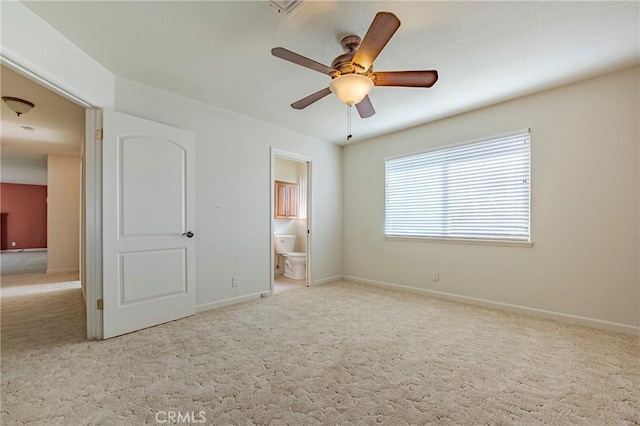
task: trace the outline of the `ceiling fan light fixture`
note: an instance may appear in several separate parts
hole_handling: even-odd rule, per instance
[[[375,86],[385,86],[427,88],[433,86],[439,78],[436,70],[395,71],[373,72],[372,64],[400,26],[400,20],[392,12],[378,12],[363,39],[356,35],[349,35],[343,38],[340,43],[345,53],[335,58],[330,67],[281,47],[276,47],[271,50],[272,55],[295,64],[327,75],[332,78],[330,86],[305,97],[291,104],[292,108],[299,110],[303,109],[333,92],[339,100],[350,107],[355,104],[360,118],[369,118],[375,114],[375,110],[368,95]]]
[[[373,81],[368,77],[358,74],[346,74],[337,77],[332,80],[329,87],[331,91],[337,96],[340,101],[350,106],[357,104],[363,100],[371,91],[374,87]]]
[[[18,98],[6,96],[3,96],[2,99],[12,111],[13,111],[19,116],[30,111],[35,105],[31,102]]]

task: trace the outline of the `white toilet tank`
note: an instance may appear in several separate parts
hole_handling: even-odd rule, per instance
[[[277,254],[284,254],[289,253],[294,251],[296,236],[294,235],[275,235],[275,249]]]

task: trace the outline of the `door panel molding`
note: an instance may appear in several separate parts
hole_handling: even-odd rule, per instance
[[[132,206],[126,210],[135,214],[131,217],[124,216],[127,211],[119,207],[118,233],[120,238],[126,237],[163,236],[182,234],[186,229],[186,205],[185,201],[187,194],[187,161],[185,148],[170,140],[152,135],[135,135],[120,135],[117,142],[118,148],[119,169],[118,180],[119,196],[118,200],[119,206]],[[149,228],[144,232],[131,232],[127,230],[143,230],[151,224],[147,217],[157,214],[157,206],[152,203],[161,204],[168,199],[168,194],[179,190],[178,204],[169,210],[165,207],[162,213],[180,216],[179,225],[176,229],[162,228],[154,230]],[[136,192],[144,189],[135,186],[141,185],[147,188],[152,188],[154,181],[162,181],[163,186],[162,192],[157,194],[145,203],[139,203],[135,196]],[[131,155],[141,154],[134,151],[153,151],[154,155],[145,161],[134,164],[126,164],[125,159]],[[140,169],[144,169],[144,175],[146,182],[137,183],[137,179],[130,179],[130,175],[139,176]],[[165,171],[172,166],[179,168],[179,176],[168,176]],[[179,154],[179,158],[166,158],[172,154]],[[172,222],[169,217],[167,222]]]
[[[187,280],[186,249],[177,249],[173,248],[163,250],[127,251],[119,254],[119,261],[118,268],[120,272],[119,277],[120,297],[118,301],[119,306],[125,306],[187,293]],[[125,282],[137,282],[137,275],[142,275],[150,270],[153,274],[155,294],[150,295],[148,290],[143,287],[125,287]],[[146,262],[142,258],[151,256],[162,257],[162,261],[159,265],[151,259]]]

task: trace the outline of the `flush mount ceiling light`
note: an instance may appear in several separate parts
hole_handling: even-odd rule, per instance
[[[19,98],[4,96],[3,95],[2,99],[12,111],[13,111],[19,116],[30,111],[35,105],[31,102]]]

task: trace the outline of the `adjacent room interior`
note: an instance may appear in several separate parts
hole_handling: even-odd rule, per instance
[[[74,192],[74,231],[46,221],[46,247],[48,276],[81,272],[82,288],[53,284],[37,298],[28,298],[34,282],[2,287],[2,424],[151,424],[175,421],[220,424],[640,424],[640,124],[640,4],[636,2],[351,2],[306,0],[222,2],[2,2],[2,96],[22,97],[36,106],[19,116],[2,102],[2,183],[46,186],[49,214],[54,193],[53,168],[69,163],[79,179],[61,186]],[[14,74],[71,98],[82,129],[48,145],[62,151],[47,151],[30,135],[45,134],[32,120],[46,107],[28,94],[11,93],[3,78]],[[24,248],[3,205],[2,248]],[[4,180],[19,163],[38,170],[39,180],[14,182]],[[74,250],[68,261],[53,256],[56,243]],[[9,142],[7,128],[19,136]]]
[[[308,203],[308,162],[274,156],[273,160],[274,178],[274,210],[273,214],[275,262],[274,273],[274,293],[303,288],[309,285],[307,272],[308,252]]]
[[[41,311],[45,317],[55,311],[55,306],[78,321],[74,326],[81,329],[87,327],[84,318],[76,313],[74,307],[82,298],[80,277],[81,233],[81,148],[84,137],[84,109],[3,65],[0,71],[2,98],[2,133],[1,137],[0,206],[2,211],[0,269],[2,308],[11,311],[17,306],[30,318],[39,316],[35,312]],[[31,323],[38,327],[53,326],[45,321]],[[9,98],[14,102],[4,102]]]

